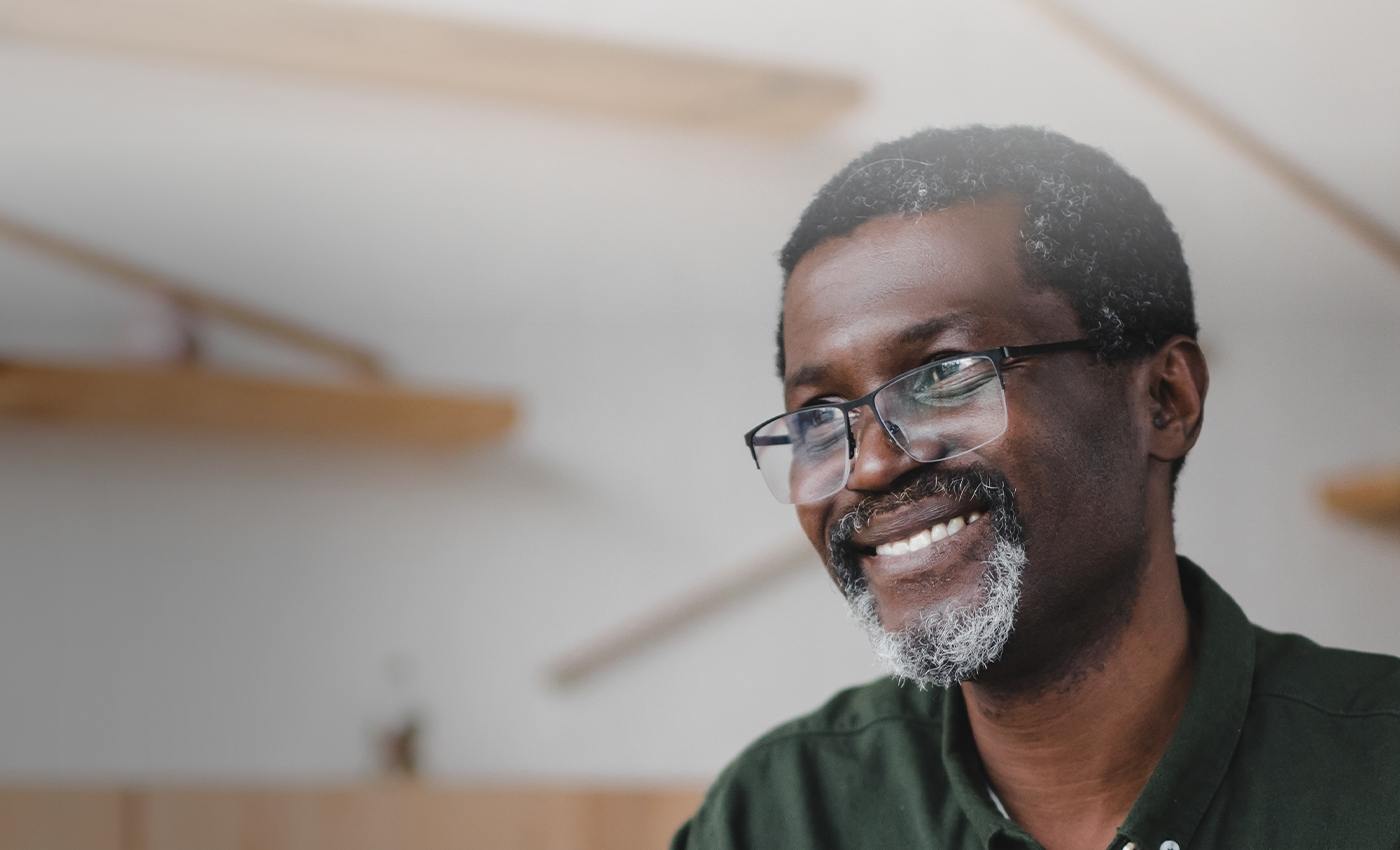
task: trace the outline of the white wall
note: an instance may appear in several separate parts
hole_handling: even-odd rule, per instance
[[[373,344],[407,377],[436,384],[510,387],[525,400],[526,424],[508,443],[456,458],[430,458],[386,450],[8,425],[0,429],[0,778],[342,777],[370,767],[369,730],[409,701],[427,713],[429,769],[450,776],[706,776],[759,731],[874,673],[863,645],[817,566],[569,693],[549,689],[543,668],[565,650],[796,533],[788,512],[767,499],[738,436],[780,402],[770,363],[777,280],[774,253],[812,190],[867,143],[928,123],[1043,122],[1111,150],[1161,197],[1185,238],[1214,375],[1207,425],[1178,497],[1181,549],[1215,573],[1259,622],[1345,645],[1399,653],[1400,545],[1319,513],[1312,492],[1323,473],[1399,454],[1400,275],[1014,3],[807,7],[796,2],[741,17],[738,4],[701,3],[657,16],[622,3],[509,9],[535,22],[845,67],[872,79],[873,101],[839,129],[799,145],[685,136],[492,108],[89,59],[34,48],[0,47],[0,208]],[[1185,14],[1195,29],[1098,1],[1092,11],[1274,135],[1400,228],[1390,109],[1374,20],[1392,11],[1370,6],[1313,56],[1317,73],[1340,73],[1350,95],[1322,127],[1307,119],[1318,100],[1261,109],[1258,95],[1301,60],[1280,47],[1238,64],[1237,19]],[[0,345],[4,352],[98,357],[117,349],[148,306],[0,244]],[[315,367],[221,333],[216,354],[229,363],[304,370]],[[1284,47],[1321,26],[1301,13],[1269,19]],[[395,691],[385,668],[411,658],[413,683]]]

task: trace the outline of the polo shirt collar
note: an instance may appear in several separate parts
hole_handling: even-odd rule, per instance
[[[1183,557],[1177,558],[1184,598],[1190,614],[1197,666],[1192,691],[1168,747],[1119,830],[1115,849],[1130,841],[1142,850],[1155,850],[1171,841],[1188,850],[1198,824],[1223,780],[1243,727],[1251,695],[1255,653],[1253,629],[1241,609],[1201,568]],[[986,776],[972,737],[965,702],[956,685],[944,693],[942,755],[954,797],[966,815],[982,847],[991,848],[1000,835],[1036,846],[1030,836],[999,813],[990,798]]]

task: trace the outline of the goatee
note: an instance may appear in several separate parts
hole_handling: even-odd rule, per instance
[[[834,525],[829,540],[829,563],[854,617],[866,632],[879,662],[897,679],[914,682],[920,688],[943,687],[972,679],[1000,657],[1013,630],[1027,558],[1023,529],[1017,513],[1012,489],[1002,476],[984,468],[942,474],[931,471],[895,493],[864,500]],[[969,603],[932,608],[920,613],[914,622],[888,631],[881,622],[878,604],[860,568],[860,557],[850,538],[875,515],[930,496],[982,503],[994,537],[992,549],[982,562],[979,599]]]

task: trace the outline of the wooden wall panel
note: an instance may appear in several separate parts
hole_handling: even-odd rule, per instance
[[[127,833],[124,822],[125,797],[120,791],[0,789],[0,850],[126,850]]]
[[[693,788],[639,793],[608,793],[595,795],[587,809],[589,820],[581,834],[588,838],[590,847],[659,850],[666,847],[676,831],[697,809],[703,796],[703,789]]]
[[[703,791],[698,787],[654,788],[457,786],[394,783],[337,787],[241,788],[220,787],[93,790],[0,790],[0,850],[658,850],[698,805]]]

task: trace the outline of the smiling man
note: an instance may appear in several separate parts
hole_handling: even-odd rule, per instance
[[[1143,185],[1101,152],[1037,128],[930,130],[875,148],[840,171],[814,198],[781,255],[785,284],[777,347],[785,410],[745,435],[750,452],[774,497],[796,507],[797,518],[893,677],[839,694],[821,709],[764,735],[725,770],[672,848],[1110,848],[1114,849],[1400,847],[1400,660],[1339,650],[1257,628],[1200,568],[1176,554],[1172,518],[1176,476],[1201,430],[1209,375],[1197,335],[1189,274],[1173,227]]]

